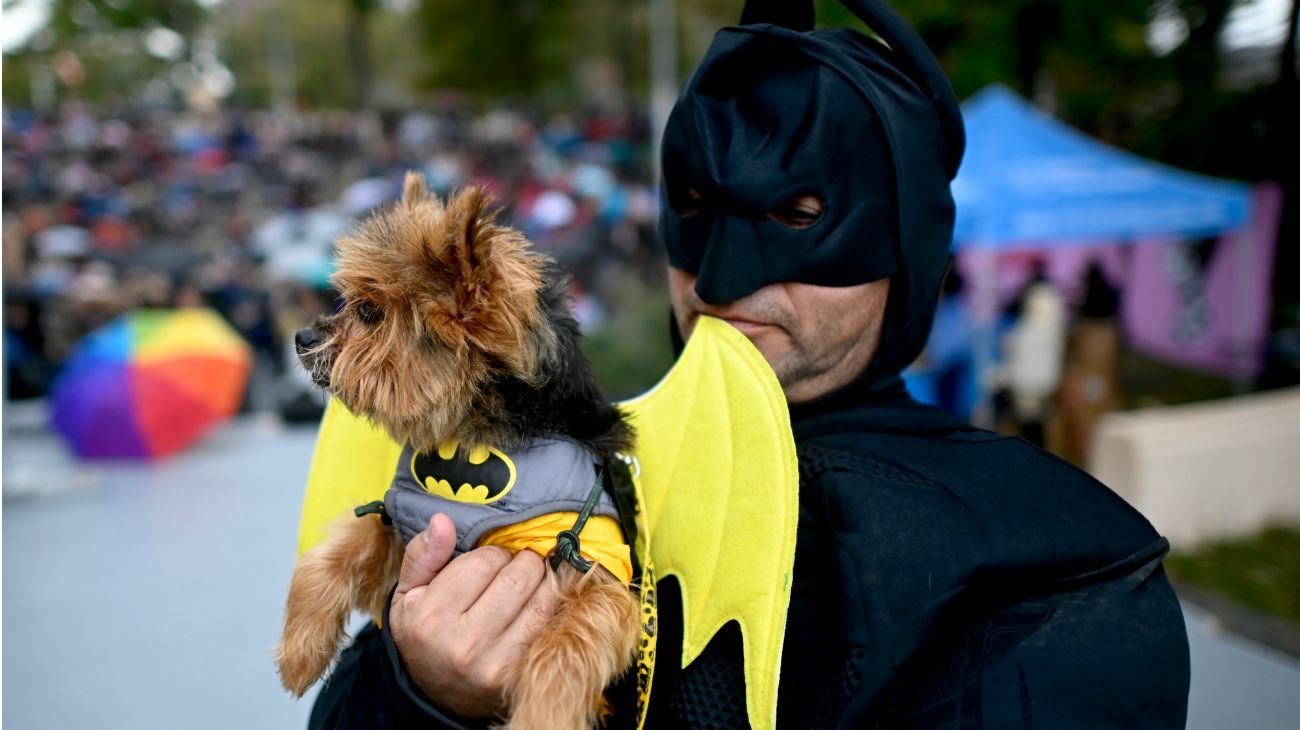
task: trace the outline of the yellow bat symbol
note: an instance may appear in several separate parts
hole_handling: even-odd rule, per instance
[[[478,504],[485,504],[497,501],[513,488],[516,478],[516,468],[510,458],[497,449],[480,445],[469,448],[467,454],[460,454],[458,441],[450,440],[439,445],[435,451],[427,454],[416,454],[412,457],[411,470],[413,476],[428,492],[453,501]]]

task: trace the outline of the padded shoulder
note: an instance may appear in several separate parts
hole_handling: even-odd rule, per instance
[[[1042,584],[1077,579],[1159,547],[1164,542],[1146,519],[1107,487],[1078,468],[1018,438],[1003,437],[984,431],[965,431],[944,435],[922,434],[838,434],[804,440],[799,447],[804,487],[812,498],[832,484],[838,501],[871,500],[875,509],[896,514],[877,518],[911,524],[920,493],[930,493],[927,525],[912,525],[922,533],[913,537],[914,542],[938,541],[949,544],[954,531],[964,534],[968,550],[984,552],[972,568],[987,577]],[[846,479],[855,486],[845,488]]]

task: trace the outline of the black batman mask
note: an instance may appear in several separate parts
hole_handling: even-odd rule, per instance
[[[884,43],[849,29],[812,31],[812,14],[789,13],[790,3],[748,3],[742,26],[721,29],[669,116],[661,147],[665,196],[661,224],[670,264],[696,275],[695,293],[706,302],[724,304],[778,281],[849,287],[892,276],[884,336],[871,371],[896,372],[917,356],[927,336],[951,241],[954,207],[949,188],[965,145],[956,98],[932,55],[901,19],[877,0],[844,2],[884,39]],[[791,215],[791,205],[804,195],[821,200],[821,216]]]

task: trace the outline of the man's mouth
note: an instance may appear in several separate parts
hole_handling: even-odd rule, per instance
[[[768,324],[740,318],[724,317],[723,320],[747,336],[756,334],[772,326]]]
[[[773,325],[734,314],[700,311],[700,314],[723,320],[747,336],[752,336],[759,333]]]

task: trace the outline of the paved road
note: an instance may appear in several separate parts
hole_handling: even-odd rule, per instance
[[[210,436],[196,449],[154,467],[118,465],[88,469],[74,465],[49,435],[9,431],[4,440],[3,571],[4,597],[3,726],[12,730],[185,728],[189,730],[244,730],[304,727],[310,701],[294,702],[278,685],[269,650],[277,642],[283,598],[294,559],[296,521],[315,431],[284,430],[274,420],[246,419]]]
[[[1194,606],[1184,605],[1184,612],[1187,620],[1192,666],[1192,682],[1187,730],[1295,730],[1300,727],[1300,660],[1220,630],[1218,619]]]
[[[312,429],[285,429],[272,419],[249,417],[237,421],[188,452],[157,465],[79,466],[39,426],[40,416],[15,409],[5,417],[3,534],[4,642],[3,725],[10,730],[65,728],[100,730],[162,728],[258,730],[303,727],[310,701],[294,702],[278,688],[269,651],[277,639],[283,595],[292,566],[297,514],[314,435]],[[1218,631],[1213,618],[1190,606],[1187,611],[1193,663],[1191,730],[1294,730],[1300,726],[1300,661]]]

